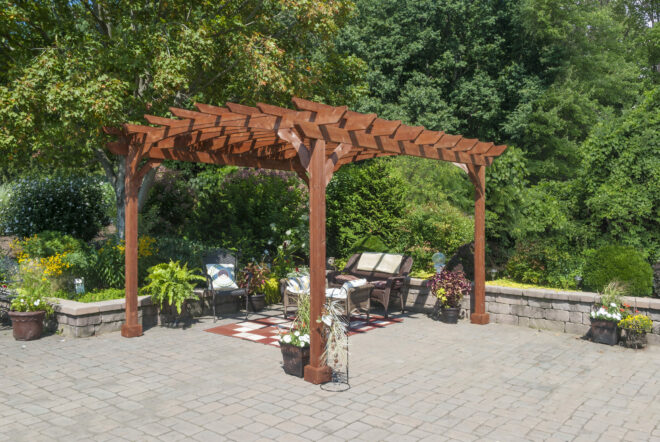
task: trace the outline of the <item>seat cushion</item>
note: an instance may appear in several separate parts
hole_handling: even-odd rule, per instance
[[[337,299],[346,299],[347,293],[347,292],[342,290],[339,288],[327,288],[325,293],[326,297],[326,298]]]
[[[287,288],[286,288],[289,293],[296,294],[309,293],[310,289],[310,278],[308,275],[304,275],[304,276],[288,278],[287,281]]]
[[[235,281],[234,264],[206,264],[206,269],[207,273],[211,279],[211,288],[214,290],[219,290],[223,291],[228,290],[238,289],[238,286]]]
[[[238,288],[234,289],[228,288],[223,288],[225,289],[213,290],[213,293],[217,296],[243,296],[247,294],[246,289],[244,288]]]
[[[359,278],[360,277],[349,274],[341,274],[334,277],[335,281],[340,284],[343,284],[349,281],[351,281],[359,279]]]

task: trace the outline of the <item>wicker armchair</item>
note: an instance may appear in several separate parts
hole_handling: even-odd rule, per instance
[[[365,284],[365,285],[349,289],[346,298],[342,298],[332,297],[342,304],[350,324],[350,317],[352,313],[356,311],[361,312],[365,312],[367,316],[367,321],[369,321],[371,292],[375,287],[371,284]],[[288,310],[290,306],[296,306],[299,294],[288,291],[288,280],[285,278],[280,280],[280,289],[282,296],[284,307],[284,318],[288,319]]]
[[[217,319],[216,312],[216,296],[227,296],[237,298],[244,296],[246,305],[246,321],[248,318],[249,308],[249,287],[251,279],[251,275],[248,276],[247,286],[244,288],[231,289],[233,288],[223,289],[214,289],[213,287],[212,280],[206,269],[206,264],[230,264],[234,266],[235,276],[238,269],[238,260],[231,252],[225,249],[217,249],[204,256],[203,260],[204,270],[207,281],[207,290],[213,293],[212,303],[213,319],[215,323]]]
[[[400,255],[386,254],[370,254],[379,256],[389,259],[399,259],[395,257],[400,257],[400,262],[395,271],[389,272],[379,271],[378,267],[370,268],[360,267],[361,260],[363,253],[359,253],[351,256],[343,270],[329,272],[327,275],[328,285],[331,287],[339,287],[349,280],[360,278],[365,278],[374,288],[371,293],[371,300],[377,301],[383,305],[385,312],[385,317],[388,318],[388,308],[391,298],[399,298],[401,305],[401,312],[405,314],[405,301],[404,297],[406,293],[405,288],[413,262],[412,257]]]

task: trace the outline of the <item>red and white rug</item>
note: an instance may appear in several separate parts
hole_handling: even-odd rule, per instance
[[[287,332],[290,328],[292,324],[292,320],[286,320],[280,317],[266,317],[262,318],[224,325],[205,330],[210,333],[233,337],[273,346],[279,347],[279,335]],[[363,333],[390,325],[403,322],[403,318],[389,315],[388,320],[381,316],[371,314],[368,324],[365,316],[352,317],[349,332],[349,336]]]

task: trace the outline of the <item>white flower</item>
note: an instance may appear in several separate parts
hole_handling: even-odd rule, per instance
[[[37,306],[40,304],[40,300],[38,299],[34,301],[34,305]]]
[[[300,341],[299,345],[300,347],[304,347],[305,345],[306,344],[302,341]]]
[[[596,312],[591,311],[593,312],[591,312],[591,317],[594,318],[596,317]]]
[[[291,229],[288,229],[285,233],[285,235],[289,236],[290,234],[291,236]]]
[[[291,336],[288,334],[283,336],[282,341],[286,343],[291,343]]]
[[[306,343],[310,343],[310,336],[309,334],[305,334],[300,337],[300,340],[306,342]]]
[[[21,299],[21,303],[24,304],[25,302],[25,300],[23,299]]]
[[[299,331],[295,331],[294,334],[294,335],[298,337],[299,335],[300,337],[300,332]]]
[[[617,307],[617,304],[615,303],[611,303],[610,306],[613,307]]]

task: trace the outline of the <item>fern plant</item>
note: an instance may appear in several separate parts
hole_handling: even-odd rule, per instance
[[[171,261],[168,263],[162,263],[150,268],[147,279],[150,282],[140,290],[142,294],[149,294],[154,302],[162,308],[165,302],[171,306],[176,306],[178,314],[181,314],[182,305],[185,300],[195,297],[193,290],[195,286],[195,281],[205,281],[205,278],[195,273],[197,269],[188,269],[186,263],[182,267],[178,261]]]

